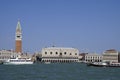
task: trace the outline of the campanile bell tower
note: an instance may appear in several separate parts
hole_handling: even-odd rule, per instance
[[[18,21],[16,29],[15,42],[15,50],[18,54],[19,52],[22,53],[22,32],[21,28],[20,21]]]

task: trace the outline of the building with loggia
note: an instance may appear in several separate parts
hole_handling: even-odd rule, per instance
[[[42,56],[42,62],[78,62],[79,58],[78,60],[79,53],[79,50],[75,48],[71,48],[59,47],[46,47],[48,48],[43,48],[41,52]]]

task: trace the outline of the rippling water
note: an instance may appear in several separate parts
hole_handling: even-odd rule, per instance
[[[111,68],[106,67],[108,68],[102,67],[89,67],[84,64],[80,63],[63,63],[59,64],[41,64],[25,65],[0,65],[0,80],[120,80],[120,68],[112,68],[110,67]]]

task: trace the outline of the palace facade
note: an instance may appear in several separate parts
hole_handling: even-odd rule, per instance
[[[42,56],[42,62],[78,62],[79,50],[74,48],[68,48],[54,47],[49,47],[47,48],[43,48],[41,52]]]

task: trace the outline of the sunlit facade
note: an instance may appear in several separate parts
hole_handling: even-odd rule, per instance
[[[3,62],[11,58],[15,58],[19,56],[21,54],[14,52],[16,51],[8,50],[0,50],[0,61],[4,61]]]
[[[111,50],[106,50],[103,54],[103,62],[118,62],[118,56],[119,52],[113,49],[109,49]]]
[[[94,54],[86,54],[85,57],[85,62],[102,62],[103,56],[100,54],[96,54],[92,53]]]
[[[41,54],[42,52],[42,62],[78,62],[79,50],[78,50],[74,48],[67,48],[53,47],[49,47],[47,48],[43,48]]]

